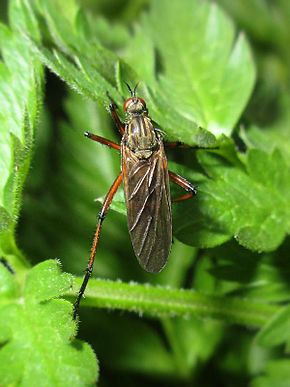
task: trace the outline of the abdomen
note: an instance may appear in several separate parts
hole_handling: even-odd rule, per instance
[[[168,173],[167,166],[167,161],[162,142],[158,141],[158,149],[153,151],[151,156],[145,159],[141,159],[125,145],[122,145],[122,166],[125,197],[127,209],[128,226],[133,248],[140,264],[146,271],[156,273],[162,270],[167,261],[171,246],[172,240],[172,225],[171,204]]]

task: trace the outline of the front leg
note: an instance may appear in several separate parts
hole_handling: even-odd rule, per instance
[[[107,139],[97,135],[93,134],[89,132],[86,132],[84,133],[85,137],[86,137],[92,140],[100,143],[105,145],[109,147],[118,150],[119,152],[121,148],[120,145],[113,142]]]
[[[125,131],[125,126],[123,122],[121,121],[117,112],[117,105],[109,94],[108,92],[107,94],[108,98],[110,99],[110,103],[109,107],[111,115],[121,135],[123,135]]]

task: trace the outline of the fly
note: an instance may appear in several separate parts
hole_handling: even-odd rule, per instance
[[[133,248],[136,256],[142,268],[151,273],[158,273],[163,269],[167,261],[172,241],[172,216],[169,180],[173,181],[188,192],[172,201],[176,202],[188,199],[197,193],[196,188],[184,178],[168,170],[167,160],[164,147],[174,148],[180,143],[163,143],[162,137],[159,130],[155,128],[149,116],[145,101],[136,95],[137,84],[133,90],[127,85],[131,95],[124,103],[124,110],[126,114],[126,120],[124,124],[118,116],[116,104],[111,99],[110,110],[113,119],[122,137],[120,145],[97,135],[85,131],[85,136],[95,141],[108,146],[121,152],[122,163],[121,172],[114,181],[105,198],[98,217],[98,221],[91,249],[90,257],[83,281],[74,305],[74,318],[76,318],[79,305],[92,272],[102,225],[114,196],[123,181],[127,211],[128,227]]]

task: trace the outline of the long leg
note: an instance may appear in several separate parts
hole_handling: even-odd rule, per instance
[[[112,99],[108,93],[107,94],[108,98],[110,99],[110,103],[109,108],[113,119],[121,135],[123,135],[125,131],[125,129],[124,125],[120,119],[117,112],[117,106],[113,99]]]
[[[105,138],[101,137],[97,135],[95,135],[89,132],[85,132],[84,135],[90,139],[94,140],[95,141],[108,146],[112,148],[120,151],[120,145],[113,142]]]
[[[181,176],[172,172],[173,171],[169,171],[169,176],[172,181],[187,191],[188,193],[176,198],[177,199],[173,199],[173,202],[178,202],[189,199],[198,193],[196,187],[191,184],[191,183]]]
[[[117,177],[111,187],[106,196],[100,212],[99,211],[98,221],[93,241],[91,249],[90,257],[88,263],[83,281],[75,302],[74,305],[73,318],[76,319],[76,317],[81,299],[85,291],[87,284],[92,273],[93,267],[94,262],[98,245],[98,243],[101,231],[102,225],[114,196],[121,184],[122,180],[122,173]]]

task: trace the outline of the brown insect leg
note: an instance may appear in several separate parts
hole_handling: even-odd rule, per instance
[[[174,202],[178,202],[189,199],[198,193],[196,187],[191,184],[191,183],[181,176],[169,171],[169,176],[172,181],[187,191],[188,191],[188,193],[176,198],[176,199],[171,200]]]
[[[121,172],[112,185],[106,196],[101,209],[99,213],[97,226],[96,229],[91,249],[90,257],[88,263],[83,281],[80,289],[77,296],[75,303],[74,302],[73,318],[76,319],[76,317],[81,299],[84,293],[92,272],[99,239],[103,222],[108,211],[111,203],[115,194],[120,186],[123,178]]]
[[[94,140],[95,141],[108,146],[112,148],[120,151],[120,145],[113,142],[109,140],[104,138],[97,135],[95,135],[89,132],[85,132],[84,135],[90,139]]]
[[[125,131],[124,125],[120,119],[117,112],[117,106],[113,99],[112,99],[108,93],[107,94],[108,98],[110,99],[110,103],[109,108],[113,119],[121,135],[123,135]]]

